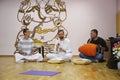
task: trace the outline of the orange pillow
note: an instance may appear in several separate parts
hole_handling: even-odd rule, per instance
[[[97,45],[96,44],[88,43],[89,44],[85,44],[81,46],[80,46],[79,50],[78,48],[79,52],[80,52],[87,56],[95,56],[97,52]]]

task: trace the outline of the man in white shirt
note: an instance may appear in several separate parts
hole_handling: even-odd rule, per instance
[[[63,30],[59,30],[58,33],[58,37],[60,38],[56,41],[54,49],[55,54],[54,52],[54,54],[50,53],[45,56],[49,59],[57,59],[55,60],[59,59],[58,60],[61,59],[65,60],[66,61],[70,61],[72,57],[72,53],[70,45],[70,40],[69,39],[64,37],[64,31]]]
[[[17,63],[25,62],[28,61],[26,62],[31,61],[38,61],[38,62],[43,60],[42,55],[37,52],[35,52],[34,45],[34,44],[33,40],[29,37],[30,35],[30,33],[28,29],[25,29],[23,30],[24,38],[20,39],[20,41],[18,43],[18,51],[19,49],[18,53],[15,53],[15,59]]]

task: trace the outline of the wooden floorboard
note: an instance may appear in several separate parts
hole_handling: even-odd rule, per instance
[[[120,72],[119,70],[115,70],[109,69],[106,67],[106,63],[93,63],[89,65],[75,65],[72,63],[68,62],[61,64],[49,64],[44,62],[40,63],[35,62],[23,63],[18,64],[14,62],[14,58],[12,57],[0,57],[0,80],[120,80]],[[29,70],[37,70],[52,71],[56,71],[61,72],[61,73],[51,77],[47,76],[41,76],[27,75],[23,75],[18,73],[24,72]]]

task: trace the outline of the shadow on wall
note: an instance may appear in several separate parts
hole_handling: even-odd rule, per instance
[[[120,10],[117,14],[117,18],[116,16],[117,20],[117,22],[116,27],[117,25],[116,31],[117,29],[117,34],[120,34]]]

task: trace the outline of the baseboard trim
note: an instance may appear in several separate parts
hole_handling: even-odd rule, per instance
[[[14,57],[14,55],[0,55],[0,57]],[[78,57],[78,55],[73,55],[73,57]]]
[[[14,57],[14,55],[0,55],[0,57]]]
[[[73,57],[79,57],[79,55],[73,55]]]

